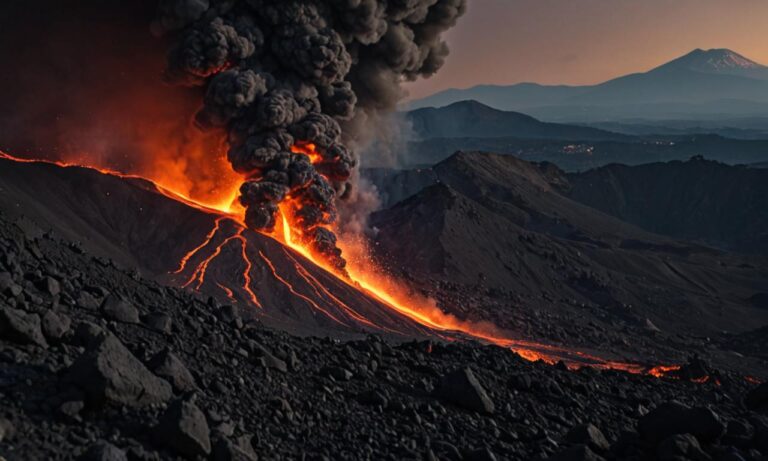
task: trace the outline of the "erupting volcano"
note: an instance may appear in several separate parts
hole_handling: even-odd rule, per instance
[[[292,222],[290,211],[283,211],[286,203],[281,204],[278,216],[280,219],[273,232],[259,231],[264,235],[275,239],[295,252],[297,256],[282,250],[310,291],[303,292],[281,275],[272,260],[260,250],[250,248],[248,239],[243,235],[246,228],[242,213],[226,205],[217,210],[213,205],[195,201],[173,191],[171,187],[150,180],[158,192],[166,197],[215,216],[213,227],[199,244],[185,253],[171,273],[182,287],[200,291],[204,284],[208,283],[217,287],[233,302],[243,301],[257,309],[257,314],[262,314],[264,307],[259,299],[258,289],[252,281],[252,271],[256,265],[263,264],[277,281],[286,287],[291,294],[316,312],[342,327],[409,336],[415,333],[420,336],[435,337],[448,342],[472,339],[510,349],[527,360],[554,364],[560,361],[575,369],[586,366],[602,369],[622,370],[632,373],[645,373],[656,377],[673,376],[680,370],[680,366],[655,366],[609,360],[574,349],[549,345],[532,341],[513,339],[489,324],[477,324],[459,319],[442,311],[434,301],[418,294],[380,268],[362,241],[341,242],[355,257],[344,271],[330,265],[301,239],[293,237],[302,230]],[[408,321],[413,322],[412,326],[369,318],[336,296],[308,271],[298,257],[302,257],[355,290],[361,291],[376,301],[379,308],[389,309]],[[242,261],[239,286],[227,286],[216,280],[208,280],[208,270],[225,251],[233,251]],[[21,159],[0,152],[0,159],[23,163],[52,163],[42,160]],[[100,173],[129,179],[138,177],[94,167]],[[246,296],[237,300],[234,289],[241,291]],[[66,168],[74,165],[57,162],[55,165]]]
[[[190,164],[169,176],[170,155],[184,155],[190,143],[168,150],[155,141],[156,165],[145,162],[133,171],[149,178],[162,194],[219,216],[203,240],[187,250],[171,274],[180,286],[199,291],[208,284],[231,300],[245,302],[261,312],[265,308],[253,275],[256,266],[266,266],[279,285],[314,311],[342,327],[410,335],[415,331],[449,341],[470,338],[512,349],[528,360],[565,361],[576,368],[583,365],[641,373],[652,367],[608,360],[578,351],[510,338],[489,324],[472,323],[443,312],[434,301],[407,288],[405,284],[379,267],[362,235],[337,236],[340,214],[336,202],[358,194],[351,178],[359,162],[351,146],[361,146],[401,98],[400,82],[433,75],[441,66],[448,50],[440,36],[466,11],[465,0],[428,0],[409,2],[365,1],[361,2],[248,0],[239,2],[161,1],[151,30],[169,44],[165,80],[170,84],[189,88],[202,97],[202,107],[193,115],[195,130],[201,130],[208,141],[196,142]],[[406,328],[370,318],[336,296],[287,251],[303,287],[295,287],[263,251],[249,247],[246,228],[274,238],[353,289],[358,290],[412,324]],[[241,260],[238,272],[224,282],[208,275],[223,255],[234,255]],[[217,171],[211,188],[185,184],[178,178],[191,169],[198,176]],[[115,175],[112,168],[85,154],[60,164],[84,164]],[[220,172],[224,156],[232,166],[232,172]],[[216,140],[224,140],[226,155]]]

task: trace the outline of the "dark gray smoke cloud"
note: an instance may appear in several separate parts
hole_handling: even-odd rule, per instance
[[[167,80],[175,84],[204,88],[206,95],[195,122],[203,129],[226,129],[230,145],[228,157],[234,169],[248,178],[241,188],[241,202],[247,207],[246,222],[252,229],[267,230],[274,228],[279,204],[287,200],[300,229],[301,238],[332,265],[342,270],[345,264],[330,228],[337,218],[336,197],[349,193],[349,180],[358,160],[348,147],[360,134],[360,127],[375,121],[379,113],[393,110],[402,93],[400,82],[433,75],[442,65],[449,50],[440,37],[465,12],[467,0],[160,0],[152,30],[173,40],[168,56]],[[294,146],[306,146],[314,144],[318,158],[291,151]]]

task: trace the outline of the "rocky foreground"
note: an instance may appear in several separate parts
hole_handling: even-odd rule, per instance
[[[704,460],[768,460],[768,387],[724,372],[702,383],[592,370],[569,371],[563,367],[527,362],[507,350],[476,344],[416,342],[393,345],[373,336],[345,343],[326,338],[301,338],[264,328],[254,313],[147,281],[105,259],[91,257],[78,246],[35,231],[30,225],[0,218],[0,455],[8,460],[45,459],[128,460],[189,459],[240,460],[317,459],[467,460],[538,459],[575,460],[625,459]]]

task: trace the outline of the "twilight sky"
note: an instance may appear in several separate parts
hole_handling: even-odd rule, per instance
[[[629,73],[647,70],[697,48],[729,48],[763,64],[768,63],[768,0],[469,0],[469,11],[447,36],[452,52],[445,67],[433,78],[407,85],[412,98],[422,97],[447,88],[463,88],[483,83],[507,84],[532,81],[549,84],[591,84]]]

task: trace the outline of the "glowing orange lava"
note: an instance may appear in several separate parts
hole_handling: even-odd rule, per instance
[[[434,301],[414,293],[398,280],[381,271],[370,256],[363,242],[339,240],[339,245],[348,261],[345,274],[340,274],[309,250],[297,236],[299,226],[292,225],[290,221],[292,203],[288,200],[280,204],[280,218],[275,233],[271,236],[351,287],[361,291],[403,316],[426,328],[432,335],[450,341],[464,336],[510,349],[529,361],[541,360],[551,364],[565,359],[571,367],[589,366],[594,368],[622,370],[632,373],[645,373],[658,377],[666,376],[681,368],[678,366],[660,366],[652,368],[639,364],[610,361],[578,351],[527,341],[512,339],[498,331],[493,325],[464,321],[442,311]],[[226,186],[227,193],[216,197],[190,198],[171,184],[165,184],[154,178],[149,180],[159,192],[171,198],[220,217],[202,243],[184,255],[175,274],[183,273],[192,258],[210,245],[219,231],[224,217],[238,224],[239,231],[222,241],[209,256],[199,263],[184,286],[188,287],[197,282],[194,288],[199,289],[205,281],[208,267],[221,253],[224,247],[235,239],[241,242],[242,257],[246,266],[243,274],[245,290],[252,304],[262,307],[251,287],[251,272],[253,265],[247,254],[247,241],[243,234],[243,209],[235,203],[240,182],[236,179]],[[334,296],[314,277],[297,263],[297,272],[321,299],[321,292],[355,322],[378,329],[387,329],[367,319]],[[309,297],[300,293],[284,278],[278,274],[276,268],[262,251],[258,254],[275,277],[295,295],[332,320],[344,326],[349,326]],[[20,159],[0,151],[0,158],[26,163],[50,163],[65,167],[75,166],[89,168],[118,177],[147,180],[142,177],[104,169],[70,163]],[[309,156],[314,164],[322,159],[311,143],[298,143],[291,151]],[[230,299],[234,299],[233,290],[218,284]]]
[[[199,290],[205,281],[208,267],[212,261],[216,259],[221,253],[226,245],[232,241],[237,239],[242,236],[243,228],[241,228],[236,234],[225,239],[222,243],[217,246],[212,254],[203,260],[203,262],[197,267],[192,276],[182,287],[186,288],[196,281],[197,281],[196,290]]]
[[[221,222],[225,218],[217,218],[214,227],[209,234],[207,234],[204,241],[197,247],[190,251],[182,257],[179,268],[172,274],[179,274],[183,272],[186,268],[187,264],[191,258],[208,245],[219,231]]]
[[[670,375],[672,373],[679,371],[683,367],[676,365],[670,366],[658,366],[654,367],[648,371],[648,375],[649,374],[656,377],[661,377]]]
[[[315,144],[311,143],[300,142],[295,144],[291,148],[291,152],[298,154],[303,154],[309,156],[311,164],[316,164],[322,162],[322,156],[317,152]]]
[[[267,265],[275,278],[288,288],[291,293],[303,300],[332,320],[344,326],[348,326],[348,325],[334,316],[310,298],[296,291],[292,284],[279,275],[274,265],[268,257],[263,252],[259,251],[259,254],[262,259]]]
[[[251,287],[252,282],[251,273],[253,266],[253,264],[247,253],[247,245],[248,243],[246,239],[242,234],[238,234],[238,237],[241,243],[241,248],[242,252],[241,255],[246,265],[243,273],[244,281],[243,289],[248,295],[252,303],[260,308],[263,307],[255,293]]]

